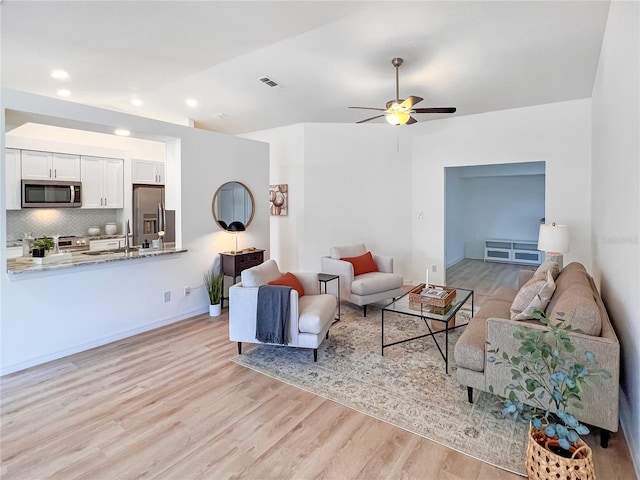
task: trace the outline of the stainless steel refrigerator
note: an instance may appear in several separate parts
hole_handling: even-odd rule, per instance
[[[175,243],[175,211],[168,211],[164,210],[164,186],[138,185],[133,185],[133,245],[142,245],[146,239],[151,245],[153,240],[157,240],[159,228],[165,230],[164,243]]]

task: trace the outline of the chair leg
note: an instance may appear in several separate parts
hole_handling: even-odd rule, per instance
[[[473,403],[473,388],[469,386],[467,386],[467,390],[468,400],[469,403]]]
[[[364,317],[366,317],[367,313],[367,305],[363,305],[363,309]]]
[[[603,448],[607,448],[610,436],[610,432],[608,430],[601,428],[600,431],[600,446]]]
[[[238,342],[238,354],[242,354],[242,343],[240,342]]]
[[[313,354],[314,362],[317,362],[318,351],[316,347],[314,350],[313,348]]]

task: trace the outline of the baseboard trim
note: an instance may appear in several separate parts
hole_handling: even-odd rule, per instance
[[[85,343],[37,357],[18,363],[6,365],[2,365],[0,372],[1,376],[7,375],[13,373],[35,366],[98,347],[164,326],[201,314],[208,312],[208,308],[190,311],[177,316],[168,317],[163,319],[128,330],[123,331]]]
[[[630,454],[636,475],[636,477],[640,479],[640,460],[639,456],[640,448],[640,439],[634,437],[632,432],[629,426],[632,425],[632,416],[631,409],[626,395],[620,386],[619,396],[620,398],[620,403],[619,420]]]

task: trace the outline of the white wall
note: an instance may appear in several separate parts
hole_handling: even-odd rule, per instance
[[[217,253],[228,249],[234,240],[216,227],[211,212],[212,195],[222,183],[233,180],[241,181],[252,190],[256,199],[268,199],[269,171],[268,148],[266,144],[63,101],[3,89],[2,94],[2,122],[9,109],[46,116],[72,128],[80,126],[126,127],[138,135],[168,142],[167,170],[178,185],[167,185],[167,194],[182,211],[176,214],[182,246],[189,251],[176,256],[73,268],[64,273],[33,273],[10,276],[6,273],[6,246],[0,241],[0,272],[1,364],[3,374],[79,351],[207,311],[208,303],[204,289],[198,287],[190,297],[182,297],[183,286],[201,286],[203,272],[212,264]],[[243,238],[247,245],[267,246],[269,242],[269,225],[268,208],[258,206],[253,222]],[[6,226],[4,182],[0,182],[0,238],[6,238]],[[163,291],[171,291],[170,303],[163,303]],[[4,152],[5,139],[3,134],[0,151]],[[4,171],[4,153],[2,153],[2,171]]]
[[[639,138],[640,126],[639,97],[640,73],[640,42],[639,33],[640,4],[636,2],[611,2],[608,20],[593,92],[593,169],[592,236],[594,255],[594,275],[600,280],[602,296],[622,346],[621,373],[621,421],[639,478],[640,476],[640,254],[640,155]]]
[[[546,220],[569,224],[571,235],[571,252],[565,255],[565,263],[580,260],[589,270],[591,266],[590,221],[590,126],[590,99],[585,99],[453,118],[414,125],[412,186],[413,206],[413,254],[411,278],[421,278],[424,266],[437,266],[433,282],[443,282],[445,261],[444,234],[445,167],[528,162],[546,162],[545,213]],[[417,219],[420,211],[431,212],[422,220]]]
[[[289,207],[287,216],[270,216],[270,234],[271,258],[275,259],[282,271],[297,271],[300,263],[300,248],[304,229],[306,212],[305,207],[304,146],[304,125],[300,124],[243,135],[243,137],[270,143],[270,184],[288,184],[288,193]],[[255,200],[268,205],[268,197]]]

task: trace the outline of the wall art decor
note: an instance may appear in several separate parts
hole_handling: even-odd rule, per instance
[[[284,216],[288,215],[288,184],[279,184],[277,185],[270,185],[270,214],[273,216]]]

